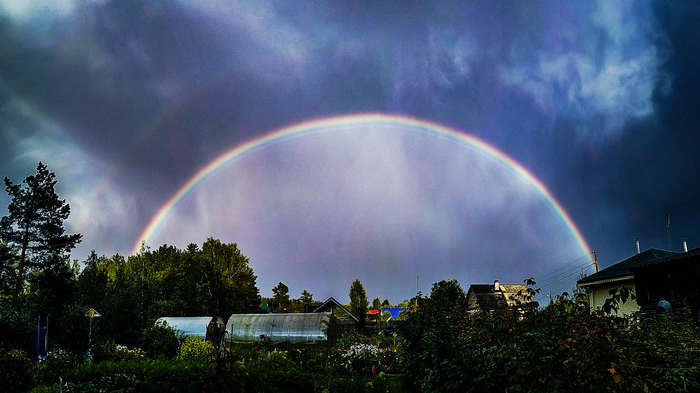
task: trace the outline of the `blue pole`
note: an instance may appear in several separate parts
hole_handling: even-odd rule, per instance
[[[39,313],[38,317],[37,330],[37,359],[40,359],[41,355],[40,354],[40,336],[41,318]]]
[[[49,319],[47,314],[46,318],[46,322],[45,339],[45,346],[46,356],[48,356],[48,339],[49,323]]]

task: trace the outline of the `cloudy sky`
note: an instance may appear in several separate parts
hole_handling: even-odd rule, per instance
[[[670,212],[673,249],[686,239],[691,249],[700,246],[700,186],[697,182],[700,69],[700,6],[681,3],[608,1],[502,3],[493,1],[456,2],[368,1],[337,2],[65,0],[0,0],[0,174],[19,181],[44,160],[59,177],[58,191],[72,206],[69,230],[81,232],[85,238],[72,257],[83,259],[92,248],[101,254],[128,253],[153,215],[188,179],[218,155],[267,132],[311,119],[370,112],[409,116],[439,123],[483,139],[524,166],[550,190],[574,221],[605,267],[631,255],[636,237],[644,248],[668,248],[664,216]],[[227,163],[187,194],[159,226],[147,245],[200,243],[210,235],[238,244],[253,264],[263,296],[280,280],[290,287],[293,297],[306,288],[320,298],[331,295],[346,299],[350,281],[360,277],[370,294],[399,301],[415,294],[417,275],[423,292],[436,280],[456,277],[463,285],[499,279],[516,283],[532,274],[553,291],[570,289],[587,257],[543,196],[513,170],[483,151],[404,127],[384,124],[334,129],[281,141]],[[7,195],[0,193],[0,215],[6,214]]]

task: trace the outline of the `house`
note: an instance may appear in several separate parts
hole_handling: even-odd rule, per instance
[[[690,251],[674,255],[646,265],[633,268],[636,296],[636,301],[642,313],[649,312],[655,312],[659,301],[663,299],[670,302],[673,311],[686,310],[697,320],[700,316],[700,267],[700,247]]]
[[[577,281],[577,288],[585,290],[588,296],[590,306],[592,310],[601,308],[610,296],[610,290],[615,289],[628,288],[635,294],[635,277],[633,271],[634,269],[659,262],[671,256],[677,255],[677,253],[656,249],[649,249],[617,263],[589,276]],[[641,309],[635,300],[627,299],[627,301],[620,305],[617,312],[620,316],[633,314]]]
[[[533,303],[535,299],[529,299],[526,285],[522,284],[502,284],[497,280],[492,284],[474,284],[470,285],[467,295],[468,303],[468,309],[471,314],[479,310],[490,311],[494,311],[498,309],[508,308],[519,309],[524,305]]]

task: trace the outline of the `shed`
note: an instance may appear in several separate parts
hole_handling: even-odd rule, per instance
[[[238,342],[250,342],[268,338],[275,342],[283,342],[300,343],[324,341],[328,338],[324,331],[328,325],[331,313],[272,313],[270,314],[232,314],[226,325],[227,339]]]
[[[161,317],[156,320],[156,323],[166,322],[169,326],[174,328],[185,335],[194,336],[198,336],[205,340],[206,337],[207,327],[213,317]]]

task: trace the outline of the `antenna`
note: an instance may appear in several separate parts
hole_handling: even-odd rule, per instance
[[[671,231],[670,228],[670,215],[671,214],[667,213],[666,218],[666,223],[668,239],[669,247],[669,251],[672,251]]]

